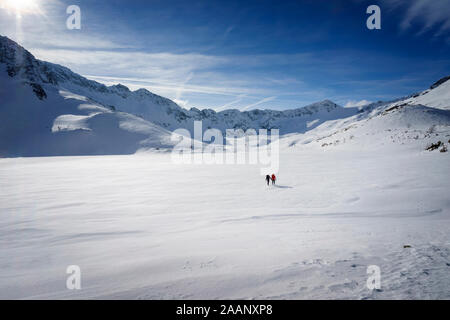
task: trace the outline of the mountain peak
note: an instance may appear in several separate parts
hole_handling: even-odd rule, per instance
[[[123,85],[119,83],[119,84],[111,86],[110,88],[116,89],[117,90],[121,92],[130,92],[129,88],[124,85]]]
[[[12,40],[4,36],[0,36],[0,63],[6,64],[7,70],[9,76],[14,77],[17,75],[20,75],[28,80],[35,82],[41,80],[37,71],[36,68],[38,66],[38,62],[32,54],[21,46]]]
[[[139,89],[138,89],[135,91],[134,92],[140,95],[151,95],[152,93],[146,89],[145,88],[141,88]]]
[[[433,89],[441,85],[449,80],[450,80],[450,76],[445,76],[447,77],[444,77],[435,82],[430,88],[431,89]]]
[[[311,104],[299,109],[307,110],[311,112],[317,112],[325,110],[325,111],[329,112],[337,108],[343,108],[332,101],[327,99]]]
[[[338,106],[337,105],[337,104],[332,101],[328,99],[324,99],[326,100],[323,100],[317,103],[325,104]]]

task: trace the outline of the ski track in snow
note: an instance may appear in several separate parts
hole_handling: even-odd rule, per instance
[[[448,154],[412,151],[406,147],[392,149],[388,152],[349,152],[344,149],[311,148],[283,148],[277,187],[267,186],[256,165],[171,165],[169,154],[147,153],[129,156],[67,157],[0,159],[0,271],[0,298],[59,298],[156,299],[179,298],[308,299],[338,298],[347,299],[450,299],[449,180],[441,178],[449,171]],[[83,289],[74,291],[65,289],[68,265],[80,265]],[[381,290],[369,291],[366,286],[368,265],[378,265],[381,269]]]

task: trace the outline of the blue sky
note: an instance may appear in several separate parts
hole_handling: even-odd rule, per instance
[[[155,93],[171,98],[184,107],[211,108],[218,110],[229,108],[248,110],[255,108],[285,109],[299,107],[321,100],[330,99],[342,105],[353,105],[361,101],[387,100],[425,89],[433,82],[450,73],[450,0],[399,0],[367,1],[363,0],[311,1],[128,1],[110,0],[106,1],[22,0],[31,3],[29,10],[23,10],[20,19],[10,6],[5,5],[0,10],[0,33],[18,41],[39,58],[67,66],[77,73],[107,84],[122,83],[133,89],[144,87]],[[366,7],[375,3],[381,7],[382,30],[368,30],[366,26]],[[66,6],[77,4],[81,9],[81,30],[67,30],[66,25]]]

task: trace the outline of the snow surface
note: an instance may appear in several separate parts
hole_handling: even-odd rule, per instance
[[[142,148],[170,148],[174,145],[170,140],[171,132],[133,114],[112,110],[97,102],[84,96],[51,86],[43,86],[47,96],[45,100],[38,99],[29,85],[23,85],[7,75],[0,72],[0,157],[13,156],[43,156],[118,154],[131,154]]]
[[[185,110],[169,100],[142,89],[133,92],[121,85],[107,87],[76,74],[64,67],[37,60],[27,51],[9,39],[0,36],[0,158],[0,166],[0,298],[101,298],[154,299],[169,298],[380,299],[450,299],[450,243],[449,152],[440,152],[450,145],[450,80],[418,94],[390,102],[380,102],[357,108],[343,108],[327,100],[302,108],[283,111],[264,110],[240,111]],[[281,133],[278,185],[267,187],[257,165],[176,165],[171,160],[171,130],[181,128],[191,130],[194,120],[202,120],[204,128],[279,128]],[[66,290],[66,268],[70,265],[81,266],[82,290]],[[366,287],[368,265],[378,265],[381,269],[381,290],[372,291]],[[441,145],[434,152],[424,150],[439,141]]]
[[[446,82],[433,89],[425,91],[416,95],[405,100],[405,102],[412,104],[420,104],[435,108],[442,109],[450,110],[450,81],[447,80]]]
[[[295,147],[283,143],[277,187],[266,187],[257,165],[177,165],[171,163],[169,154],[148,153],[126,156],[12,158],[0,160],[0,230],[2,252],[0,256],[0,298],[115,298],[138,299],[196,298],[353,299],[450,299],[450,203],[448,195],[450,162],[448,153],[421,151],[397,143],[359,152],[348,152],[349,144],[325,148],[313,143]],[[70,265],[81,266],[82,290],[66,290],[66,268]],[[366,286],[368,265],[378,265],[381,269],[381,290],[371,291]]]

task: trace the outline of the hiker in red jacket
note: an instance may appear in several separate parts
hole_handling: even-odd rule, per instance
[[[274,185],[276,181],[276,177],[275,174],[272,174],[271,178],[272,182],[273,186]]]

